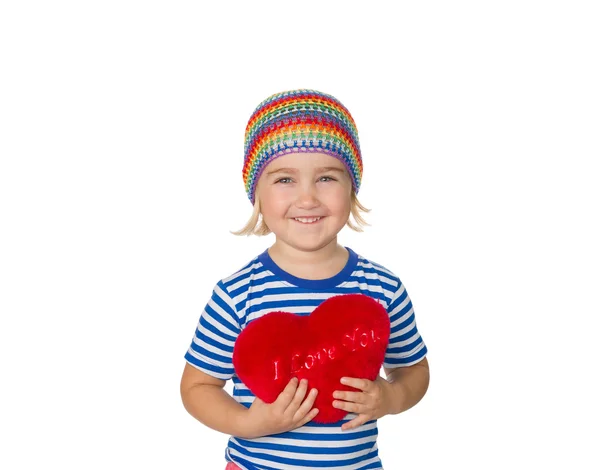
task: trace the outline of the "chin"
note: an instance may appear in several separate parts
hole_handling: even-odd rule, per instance
[[[297,248],[303,251],[315,251],[320,249],[326,246],[335,240],[336,234],[327,234],[329,235],[324,235],[312,237],[293,237],[285,240],[288,244]]]

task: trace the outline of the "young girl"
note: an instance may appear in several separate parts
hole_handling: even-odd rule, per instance
[[[357,130],[349,111],[333,96],[313,90],[301,89],[274,94],[262,102],[253,113],[246,128],[243,177],[248,197],[255,208],[248,225],[235,234],[275,234],[275,243],[231,275],[218,281],[200,318],[191,344],[185,355],[186,363],[181,382],[181,395],[186,410],[199,421],[216,430],[231,435],[225,453],[228,469],[383,469],[377,446],[377,419],[389,414],[398,414],[415,405],[425,394],[429,381],[427,349],[417,329],[412,303],[402,282],[393,272],[338,243],[337,235],[345,225],[359,232],[365,223],[358,211],[367,211],[357,200],[363,169]],[[353,377],[342,378],[341,382],[355,388],[355,392],[334,392],[331,398],[334,407],[349,412],[341,422],[320,425],[312,420],[319,412],[313,405],[319,390],[308,390],[306,381],[291,380],[275,402],[268,404],[253,395],[236,374],[232,364],[232,354],[236,338],[249,323],[272,311],[282,310],[306,316],[330,296],[361,292],[375,299],[387,309],[392,327],[383,366],[387,377],[372,381]],[[223,388],[227,379],[233,379],[233,399]],[[348,220],[351,213],[359,226]]]

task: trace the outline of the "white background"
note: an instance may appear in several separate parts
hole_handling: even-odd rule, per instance
[[[361,235],[344,228],[338,241],[399,274],[412,298],[419,328],[428,347],[432,381],[424,399],[412,410],[380,420],[379,448],[386,470],[458,468],[464,469],[599,468],[598,343],[599,288],[598,161],[600,154],[600,19],[595,2],[547,1],[366,2],[308,1],[296,2],[64,2],[5,1],[0,8],[0,251],[1,469],[222,469],[226,436],[206,428],[184,411],[179,394],[183,358],[215,281],[233,272],[273,242],[273,238],[235,237],[228,232],[241,227],[252,212],[241,179],[245,123],[257,104],[273,92],[310,87],[334,95],[350,109],[359,130],[365,172],[359,199],[373,211],[366,216],[372,225]]]

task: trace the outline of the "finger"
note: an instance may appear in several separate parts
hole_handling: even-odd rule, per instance
[[[343,424],[341,428],[344,431],[348,430],[353,429],[364,424],[368,421],[368,416],[364,414],[361,414],[348,422]]]
[[[305,417],[299,422],[298,426],[302,426],[314,419],[314,417],[318,414],[319,410],[317,408],[313,408],[309,413],[307,413]]]
[[[334,408],[340,409],[349,412],[356,413],[360,413],[364,411],[364,405],[350,402],[335,400],[332,404]]]
[[[364,404],[366,403],[366,396],[365,392],[360,391],[360,392],[336,391],[333,392],[333,397],[340,400],[357,403]]]
[[[313,406],[317,396],[317,389],[312,389],[302,404],[298,409],[294,415],[294,421],[302,419],[306,414],[310,412]]]
[[[287,410],[293,411],[294,415],[296,411],[300,406],[305,396],[308,386],[308,382],[306,379],[302,379],[299,384],[295,392],[294,396],[292,400],[288,405]]]
[[[363,391],[368,391],[373,382],[366,379],[355,378],[347,377],[342,377],[340,381],[343,385],[348,385]]]
[[[295,377],[293,377],[280,394],[277,399],[276,402],[280,405],[285,409],[290,404],[294,397],[298,386],[298,379]]]

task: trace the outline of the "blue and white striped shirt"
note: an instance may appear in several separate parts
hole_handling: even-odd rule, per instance
[[[233,348],[237,336],[249,322],[269,312],[282,310],[308,316],[323,300],[335,295],[358,293],[369,295],[385,306],[390,316],[391,328],[390,338],[383,365],[388,368],[409,366],[421,361],[428,350],[418,331],[411,299],[399,278],[384,267],[365,258],[347,247],[349,258],[344,268],[335,277],[319,280],[302,279],[289,274],[276,265],[266,250],[232,275],[219,281],[214,288],[212,295],[200,317],[194,337],[184,357],[191,365],[214,377],[224,380],[232,379],[234,385],[233,398],[248,408],[255,397],[236,375],[232,363]],[[299,470],[309,468],[344,470],[383,469],[377,446],[377,421],[373,420],[351,430],[341,431],[341,425],[357,416],[350,412],[341,422],[330,424],[309,423],[292,431],[253,439],[230,438],[225,453],[226,460],[235,462],[242,470],[285,469]]]

